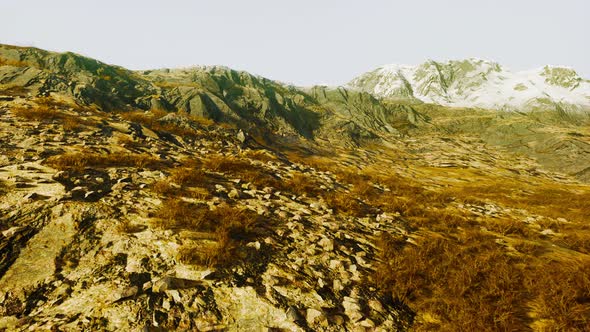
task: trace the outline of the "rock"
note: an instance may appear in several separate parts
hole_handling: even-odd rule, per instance
[[[5,238],[9,238],[13,236],[18,233],[24,229],[24,227],[15,226],[5,230],[1,233]]]
[[[124,182],[120,182],[115,184],[111,187],[111,190],[114,192],[119,192],[126,188],[129,184]]]
[[[341,315],[334,315],[330,317],[329,318],[330,322],[335,325],[337,326],[341,326],[344,325],[345,321],[344,317]]]
[[[297,308],[293,306],[289,306],[289,307],[286,312],[286,315],[289,320],[293,322],[296,322],[301,320],[301,317]]]
[[[87,187],[86,187],[79,186],[74,188],[70,191],[71,197],[72,199],[79,200],[92,200],[97,197],[97,193],[88,189]]]
[[[240,195],[237,189],[233,189],[228,193],[228,197],[232,199],[237,199],[241,196]]]
[[[34,192],[27,194],[24,198],[28,200],[37,200],[46,198],[47,197],[38,194]]]
[[[251,247],[257,249],[255,250],[260,250],[261,246],[261,243],[258,241],[254,241],[256,242],[251,242],[246,245],[249,247]]]
[[[302,207],[299,211],[303,214],[308,215],[312,215],[312,212],[310,210],[303,208]]]
[[[368,328],[375,328],[375,324],[372,320],[368,319],[365,319],[358,323],[358,324],[363,327]]]
[[[194,280],[172,277],[168,276],[160,279],[153,283],[152,291],[156,293],[160,293],[169,290],[182,289],[193,288],[203,284],[203,281],[199,280]]]
[[[134,285],[126,288],[122,291],[118,300],[116,301],[121,301],[135,297],[139,292],[139,287]]]
[[[349,318],[352,322],[356,322],[363,318],[363,316],[361,312],[361,308],[356,300],[350,297],[345,296],[342,305],[345,311],[345,313]]]
[[[333,251],[334,249],[334,242],[333,240],[326,237],[324,237],[317,243],[326,251]]]
[[[129,177],[124,177],[119,179],[118,178],[117,183],[131,183],[132,181],[133,180]]]
[[[327,319],[325,315],[322,311],[312,308],[308,308],[306,312],[306,320],[308,324],[313,326],[316,325],[324,325],[327,323]]]
[[[237,139],[242,143],[244,143],[246,140],[246,136],[242,130],[240,129],[237,135],[236,136]]]
[[[333,291],[338,292],[342,291],[344,288],[341,281],[338,279],[334,279],[333,282],[333,286],[332,284]]]
[[[379,301],[375,299],[370,299],[367,303],[370,309],[378,313],[382,313],[385,311],[383,306],[380,301]]]
[[[340,270],[344,268],[342,261],[335,259],[331,260],[330,260],[329,264],[329,268],[332,270]]]

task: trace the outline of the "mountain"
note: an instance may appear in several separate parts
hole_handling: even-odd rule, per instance
[[[504,330],[585,331],[590,320],[590,236],[588,225],[590,187],[590,113],[578,112],[563,103],[540,103],[529,113],[425,103],[416,98],[416,88],[407,80],[397,88],[402,98],[386,98],[348,87],[295,87],[231,68],[217,66],[133,71],[72,53],[56,53],[38,49],[0,45],[0,330],[121,331],[383,331],[433,330],[466,331]],[[442,95],[458,82],[459,73],[440,67],[441,78],[432,77],[427,93]],[[582,81],[553,73],[551,83],[580,88]]]
[[[413,100],[455,107],[473,107],[493,109],[530,111],[541,108],[565,108],[569,110],[590,110],[590,81],[582,78],[571,68],[548,66],[535,70],[515,72],[505,68],[499,64],[491,61],[474,59],[445,62],[429,61],[416,66],[386,65],[359,76],[346,85],[350,88],[371,93],[379,97]]]

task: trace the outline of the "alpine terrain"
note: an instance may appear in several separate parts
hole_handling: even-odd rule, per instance
[[[444,62],[430,61],[418,66],[383,66],[340,87],[296,87],[221,66],[132,71],[72,53],[56,53],[34,48],[0,45],[0,330],[21,331],[588,331],[590,316],[590,82],[568,68],[547,66],[535,71],[513,72],[493,62],[473,59]]]
[[[415,100],[449,106],[527,111],[545,109],[589,111],[590,107],[590,80],[583,79],[573,69],[565,67],[548,66],[535,70],[516,72],[509,70],[494,62],[478,59],[466,59],[468,60],[443,62],[429,61],[417,66],[387,65],[353,79],[348,85],[351,88],[372,93],[379,97],[399,99]]]

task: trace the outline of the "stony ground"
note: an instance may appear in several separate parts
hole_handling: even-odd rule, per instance
[[[290,330],[395,330],[407,325],[411,317],[409,310],[390,299],[380,297],[364,280],[375,259],[374,236],[380,232],[407,232],[402,222],[385,214],[372,218],[359,218],[337,215],[316,197],[300,196],[269,187],[258,188],[237,178],[220,173],[211,198],[206,200],[213,210],[216,205],[227,203],[252,210],[267,219],[271,228],[267,235],[247,244],[246,256],[221,269],[184,264],[179,259],[179,247],[213,241],[205,232],[176,231],[154,226],[154,216],[163,198],[151,190],[151,185],[166,177],[167,171],[132,167],[87,168],[81,173],[59,171],[45,165],[44,160],[51,155],[77,151],[94,151],[107,154],[126,149],[117,143],[125,138],[143,142],[135,151],[174,163],[184,159],[200,160],[213,153],[243,157],[244,150],[234,130],[211,132],[211,137],[192,142],[165,140],[116,116],[87,115],[87,119],[102,123],[99,127],[64,134],[59,123],[21,120],[11,110],[16,102],[26,104],[25,99],[0,106],[0,137],[2,153],[0,179],[13,188],[1,200],[1,236],[0,328],[24,330],[82,330],[134,330],[158,328],[185,330]],[[279,178],[289,178],[295,171],[316,178],[328,190],[339,186],[333,174],[279,159],[267,162],[250,160],[255,165]]]
[[[0,207],[0,330],[187,330],[210,331],[377,331],[407,330],[416,313],[398,299],[377,290],[372,277],[381,258],[377,239],[383,234],[398,235],[410,244],[432,233],[411,223],[400,213],[388,213],[352,192],[352,185],[333,169],[369,170],[379,176],[401,175],[418,181],[429,190],[442,191],[454,185],[477,184],[480,176],[575,185],[575,181],[559,174],[544,171],[530,158],[506,159],[503,151],[468,137],[431,137],[428,141],[409,138],[393,138],[379,148],[344,149],[331,146],[319,161],[303,161],[282,150],[267,149],[240,131],[229,126],[198,127],[190,138],[150,129],[119,114],[69,108],[65,102],[55,107],[64,114],[74,116],[83,123],[65,131],[63,119],[26,119],[16,110],[37,107],[37,99],[25,97],[0,100],[0,184],[4,184]],[[159,212],[170,197],[156,188],[163,183],[178,191],[174,199],[206,206],[213,211],[229,206],[250,211],[264,221],[254,235],[239,240],[240,248],[230,248],[233,259],[223,264],[197,264],[186,260],[186,247],[196,252],[221,245],[215,231],[168,226]],[[558,236],[542,222],[550,218],[495,202],[475,202],[455,201],[444,208],[466,214],[478,221],[509,216],[537,233],[552,237]],[[50,161],[65,155],[129,156],[131,163],[94,165],[90,163],[64,168]],[[182,192],[181,184],[174,183],[174,171],[198,166],[208,180],[208,185]],[[240,170],[216,168],[213,161],[229,159],[244,162],[275,181],[265,185]],[[335,208],[325,198],[327,193],[343,193],[369,210],[361,215]],[[309,178],[314,187],[306,193],[284,184],[297,177]],[[490,229],[499,245],[513,251],[511,238]],[[389,189],[370,184],[384,194]],[[197,189],[205,191],[198,195],[188,194]],[[572,251],[560,250],[561,255],[572,255]]]

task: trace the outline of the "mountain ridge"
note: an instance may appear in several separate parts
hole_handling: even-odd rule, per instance
[[[356,77],[344,86],[354,89],[371,93],[383,98],[399,98],[459,107],[475,107],[504,110],[522,110],[526,111],[541,107],[554,107],[559,104],[572,111],[586,111],[590,109],[590,81],[579,76],[576,71],[569,67],[547,65],[537,69],[518,71],[512,71],[493,61],[473,58],[462,60],[451,60],[444,62],[429,60],[416,66],[390,64],[382,66]]]

